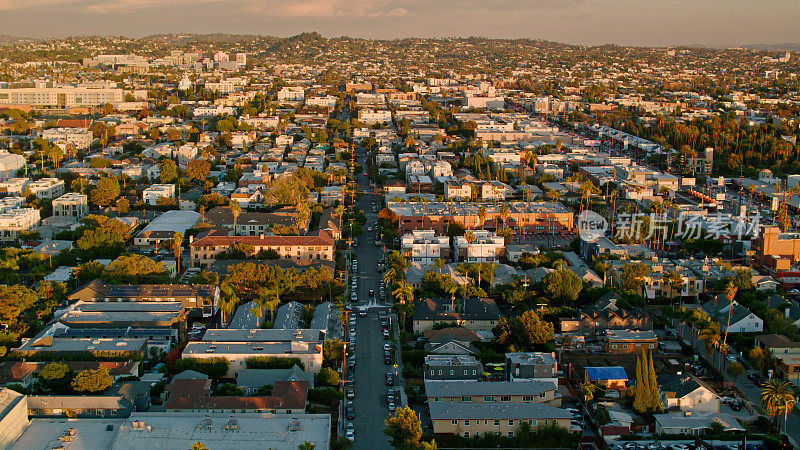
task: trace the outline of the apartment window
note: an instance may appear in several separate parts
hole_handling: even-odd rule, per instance
[[[623,347],[621,348],[626,349],[628,348],[628,345],[627,344],[623,344]]]
[[[492,396],[484,396],[484,402],[494,402],[494,397]]]
[[[458,421],[454,419],[452,421],[451,419],[451,424],[453,425],[457,425]]]
[[[451,369],[450,371],[450,375],[454,375],[454,370]]]
[[[464,426],[468,426],[470,425],[470,421],[468,420],[464,420]]]
[[[430,373],[431,376],[433,376],[435,372],[434,370],[431,370]]]
[[[477,375],[477,372],[474,368],[473,370],[473,371],[472,375],[474,375],[472,376]]]
[[[500,399],[501,402],[510,402],[511,400],[511,396],[501,396]]]
[[[524,395],[526,396],[523,396],[523,402],[530,402],[534,400],[533,396],[528,395]]]
[[[512,438],[514,436],[514,432],[513,431],[509,431],[507,434],[509,438]]]
[[[441,402],[442,400],[442,398],[440,397],[435,397],[434,400],[434,402]]]
[[[539,394],[540,398],[545,398],[547,393],[545,392],[543,392]]]
[[[500,424],[500,420],[494,420],[494,426],[499,426]]]
[[[528,423],[531,425],[535,425],[536,424],[536,420],[534,419],[528,419]]]
[[[649,347],[651,349],[655,348],[654,347],[654,344],[649,344],[648,348]]]
[[[514,420],[513,419],[509,419],[508,421],[508,425],[511,426],[515,425],[514,424]]]
[[[617,347],[617,344],[612,344],[612,349],[617,349],[618,345]]]
[[[438,373],[439,376],[443,375],[442,374],[442,370],[439,370]]]
[[[467,438],[470,436],[470,433],[467,431],[464,432],[464,437]]]
[[[471,402],[471,396],[462,396],[461,399],[462,402]]]

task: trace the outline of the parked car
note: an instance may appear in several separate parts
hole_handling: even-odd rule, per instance
[[[346,408],[346,415],[347,419],[352,420],[353,420],[355,416],[353,402],[351,401],[347,403]]]
[[[345,432],[345,436],[349,441],[353,442],[354,440],[354,425],[351,423],[347,425]]]

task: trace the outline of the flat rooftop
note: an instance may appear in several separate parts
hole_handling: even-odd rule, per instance
[[[571,211],[559,203],[549,202],[503,202],[499,204],[487,203],[465,202],[440,203],[434,202],[421,202],[399,203],[391,202],[387,207],[399,216],[434,215],[477,215],[480,208],[484,207],[488,215],[499,213],[501,205],[507,205],[511,214],[542,213],[547,214],[566,213]]]
[[[123,423],[123,419],[32,419],[19,437],[11,444],[10,449],[15,450],[46,449],[57,448],[57,444],[63,444],[58,440],[71,428],[76,431],[71,442],[67,443],[70,450],[106,450],[112,448],[119,426]],[[108,426],[112,427],[114,431],[107,431]]]

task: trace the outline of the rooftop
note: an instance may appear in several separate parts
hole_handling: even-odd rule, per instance
[[[429,405],[432,420],[452,419],[537,419],[572,419],[570,411],[549,406],[539,403],[473,403],[451,402],[434,402]]]

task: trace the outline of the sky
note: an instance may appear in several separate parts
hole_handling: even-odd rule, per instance
[[[606,44],[653,46],[689,45],[730,46],[753,44],[800,43],[800,0],[269,0],[0,0],[0,34],[38,38],[80,35],[121,35],[135,37],[164,33],[221,33],[289,36],[308,31],[316,31],[327,37],[348,36],[371,38],[428,37],[457,37],[528,38],[587,45]]]

